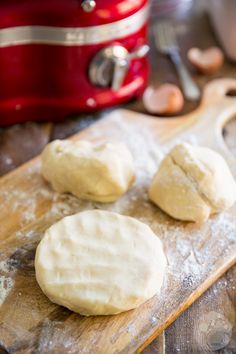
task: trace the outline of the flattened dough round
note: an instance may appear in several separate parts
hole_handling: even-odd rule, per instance
[[[156,236],[148,226],[133,218],[106,211],[92,210],[66,217],[49,228],[37,248],[35,261],[36,277],[41,288],[51,301],[84,315],[104,315],[115,314],[135,308],[156,294],[161,288],[166,264],[166,260],[160,239]]]
[[[42,176],[51,183],[54,190],[60,193],[67,192],[71,193],[80,198],[83,199],[101,202],[111,202],[116,200],[127,191],[135,180],[133,159],[131,154],[124,144],[120,143],[109,143],[97,144],[87,141],[56,140],[46,146],[42,154]]]
[[[211,149],[183,143],[175,146],[161,163],[159,168],[151,184],[149,191],[149,196],[151,200],[172,217],[181,220],[200,222],[206,221],[210,215],[230,208],[234,203],[236,199],[236,184],[227,164],[221,155]]]

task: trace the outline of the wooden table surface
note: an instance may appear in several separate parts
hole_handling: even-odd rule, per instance
[[[197,301],[186,311],[160,336],[150,346],[144,350],[144,354],[165,353],[169,354],[176,353],[186,354],[195,353],[236,353],[236,265],[220,279]],[[46,124],[29,123],[0,130],[0,175],[4,174],[41,152],[42,148],[50,141],[56,138],[64,138],[77,132],[101,118],[102,113],[94,115],[84,115],[71,119],[59,124],[46,123]],[[208,47],[217,43],[208,19],[203,9],[204,0],[185,1],[179,12],[168,14],[174,20],[183,58],[186,62],[186,51],[190,46]],[[179,84],[174,68],[167,58],[157,53],[153,45],[150,57],[152,70],[150,81],[156,85],[166,81]],[[232,120],[225,128],[225,139],[232,152],[236,154],[236,120]],[[223,68],[214,77],[236,77],[236,64],[226,61]],[[129,102],[125,107],[141,112],[145,112],[141,100]],[[200,76],[189,66],[195,79],[201,87],[211,78]],[[193,110],[198,104],[186,102],[182,113]],[[153,13],[152,20],[158,20],[157,16]],[[152,35],[151,42],[153,44]]]

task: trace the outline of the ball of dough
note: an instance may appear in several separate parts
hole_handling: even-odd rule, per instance
[[[186,143],[182,143],[174,147],[161,163],[159,168],[151,184],[149,191],[149,196],[152,201],[168,214],[176,219],[189,221],[202,222],[206,221],[210,215],[230,208],[234,203],[236,199],[236,185],[228,166],[222,156],[209,148],[192,146]]]
[[[134,181],[134,168],[133,159],[131,154],[124,144],[120,143],[111,143],[97,144],[87,141],[82,141],[56,140],[46,146],[42,154],[42,173],[45,179],[51,183],[54,190],[61,193],[66,192],[71,193],[80,198],[100,202],[111,202],[116,200],[127,191]]]
[[[161,289],[166,261],[161,242],[148,226],[133,218],[106,211],[91,210],[66,217],[49,228],[37,248],[35,261],[36,277],[41,288],[51,301],[84,315],[104,315],[115,314],[135,308],[156,294]]]

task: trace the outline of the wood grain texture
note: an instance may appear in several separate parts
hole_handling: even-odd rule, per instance
[[[51,303],[42,293],[36,283],[33,264],[35,249],[46,228],[64,215],[91,207],[106,208],[100,205],[82,202],[68,195],[57,196],[43,180],[40,174],[40,159],[37,158],[2,178],[0,182],[0,202],[2,206],[0,216],[2,246],[0,255],[1,275],[6,291],[6,297],[0,309],[0,342],[2,347],[13,353],[30,352],[35,353],[79,353],[130,353],[139,352],[159,334],[189,306],[217,279],[230,267],[234,264],[236,257],[235,240],[236,224],[234,220],[235,208],[224,219],[219,214],[201,227],[188,223],[175,222],[146,200],[146,193],[149,181],[145,181],[143,186],[137,185],[128,193],[129,203],[117,202],[115,206],[123,213],[145,220],[163,240],[169,264],[168,271],[161,295],[155,297],[136,310],[115,316],[87,318],[78,315]],[[222,153],[230,163],[233,171],[236,166],[235,160],[226,147],[220,135],[221,125],[236,112],[236,101],[225,97],[225,92],[232,87],[236,87],[236,80],[221,80],[207,84],[202,104],[197,110],[187,116],[169,120],[153,119],[127,111],[117,111],[87,130],[73,137],[73,139],[86,138],[97,141],[106,139],[123,140],[129,145],[137,136],[147,138],[147,145],[141,147],[148,150],[148,140],[152,140],[162,146],[167,145],[175,138],[183,140],[197,138],[199,143],[213,147]],[[145,159],[139,167],[145,169]],[[137,157],[141,154],[136,150]]]
[[[49,123],[38,125],[35,123],[26,123],[24,126],[16,125],[5,130],[1,132],[0,137],[0,176],[14,169],[21,164],[30,159],[41,152],[42,148],[49,142],[50,138],[52,125]],[[29,150],[29,146],[31,147]]]
[[[165,335],[165,331],[163,331],[153,342],[142,351],[143,354],[166,354],[166,350]]]

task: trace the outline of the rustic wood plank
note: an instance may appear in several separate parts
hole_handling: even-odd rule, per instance
[[[52,126],[51,123],[47,123],[39,125],[35,123],[27,123],[23,125],[17,125],[4,130],[0,131],[0,175],[2,175],[9,171],[14,169],[24,162],[39,154],[44,146],[49,142],[51,133]]]
[[[142,353],[145,354],[166,354],[166,345],[165,341],[166,341],[165,335],[165,331],[163,331],[149,346],[144,349]]]

